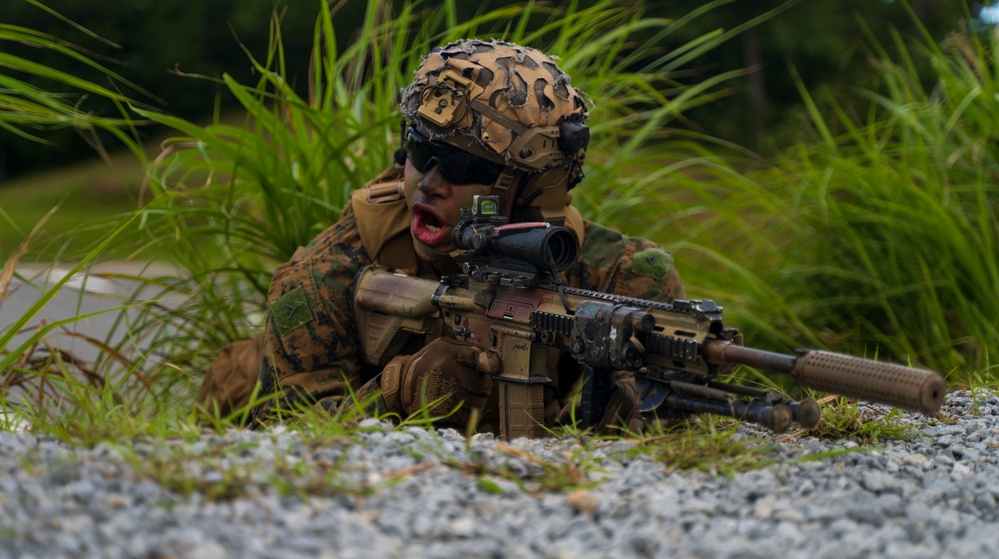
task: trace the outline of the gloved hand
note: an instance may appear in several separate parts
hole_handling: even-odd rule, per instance
[[[380,384],[387,411],[407,417],[421,408],[427,402],[443,399],[431,412],[436,415],[448,414],[460,402],[464,403],[450,418],[464,425],[468,423],[472,415],[472,411],[484,408],[493,384],[492,374],[500,373],[501,365],[498,356],[472,345],[439,337],[412,356],[397,356],[383,369]]]
[[[637,433],[644,427],[644,421],[640,413],[641,402],[633,374],[625,371],[619,371],[614,374],[614,385],[598,423],[592,427],[596,434],[614,434]],[[574,417],[579,422],[580,414],[579,405],[581,401],[577,398],[564,406],[559,415],[559,423],[571,423]]]

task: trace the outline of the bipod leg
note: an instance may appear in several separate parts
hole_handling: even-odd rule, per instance
[[[667,408],[697,413],[707,413],[726,416],[758,424],[768,428],[776,433],[786,432],[792,423],[793,417],[792,411],[787,405],[781,404],[774,405],[760,400],[755,400],[748,402],[733,398],[726,401],[699,398],[673,393],[666,397],[665,404]]]

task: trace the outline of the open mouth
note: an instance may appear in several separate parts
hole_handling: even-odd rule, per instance
[[[452,226],[445,223],[441,217],[430,208],[424,205],[416,204],[413,209],[413,218],[411,226],[411,232],[416,240],[428,246],[437,247],[444,245],[450,245]]]

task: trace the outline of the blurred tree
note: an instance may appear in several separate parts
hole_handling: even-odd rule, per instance
[[[304,71],[318,4],[313,2],[287,2],[288,8],[271,0],[213,0],[206,2],[191,2],[183,0],[121,0],[112,3],[99,0],[42,0],[43,4],[115,45],[95,39],[29,2],[18,0],[4,0],[0,24],[14,25],[45,32],[87,48],[124,77],[151,92],[157,99],[147,101],[167,112],[188,118],[200,118],[211,114],[217,104],[225,109],[234,102],[224,96],[226,89],[213,82],[224,72],[232,74],[245,83],[253,80],[247,55],[264,56],[268,45],[269,23],[276,9],[283,17],[284,41],[292,66],[297,60]],[[20,140],[5,132],[0,132],[0,178],[25,172],[42,165],[50,165],[53,152],[46,146]],[[66,68],[67,60],[53,53],[14,43],[0,45],[3,51],[33,60],[41,65],[66,70],[82,78],[108,85],[107,80],[88,67]],[[38,133],[59,147],[58,157],[64,162],[93,154],[88,145],[67,129]],[[37,77],[16,76],[55,92],[77,97],[81,109],[108,116],[120,113],[114,105],[85,97]],[[184,79],[177,74],[202,76],[210,79]]]
[[[226,72],[245,84],[253,79],[247,53],[260,57],[266,52],[272,14],[279,14],[289,76],[305,76],[318,4],[317,0],[212,0],[197,3],[186,0],[42,0],[48,7],[117,44],[119,49],[97,41],[24,0],[5,0],[0,22],[39,30],[84,46],[105,57],[119,61],[119,74],[155,94],[163,110],[191,120],[236,105],[213,79]],[[754,148],[787,141],[799,131],[800,100],[789,69],[793,65],[807,88],[818,96],[870,80],[871,69],[863,57],[865,37],[859,18],[887,41],[891,28],[912,31],[913,23],[901,0],[720,0],[723,5],[683,28],[682,36],[667,38],[666,47],[677,46],[712,28],[730,29],[778,7],[787,10],[742,34],[698,61],[697,70],[683,78],[692,82],[736,68],[748,69],[736,98],[724,99],[687,115],[691,126]],[[48,164],[53,152],[0,131],[0,179]],[[915,12],[937,38],[954,29],[965,12],[964,0],[908,0]],[[337,41],[344,46],[359,23],[369,1],[379,1],[398,6],[405,0],[345,0],[336,6]],[[706,5],[702,0],[662,0],[647,3],[650,15],[679,18]],[[60,146],[59,157],[63,162],[91,154],[87,144],[63,129],[45,136]],[[2,44],[0,49],[63,69],[64,61],[50,53],[16,44]],[[459,15],[470,18],[482,11],[519,2],[507,0],[488,0],[481,2],[458,2]],[[80,99],[81,108],[105,115],[117,113],[117,107],[90,99]],[[441,0],[429,0],[422,3],[428,10],[440,5]],[[101,79],[81,68],[83,79]],[[203,76],[210,79],[180,78],[178,74]]]

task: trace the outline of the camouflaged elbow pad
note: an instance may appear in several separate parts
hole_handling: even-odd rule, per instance
[[[263,333],[258,333],[248,339],[234,342],[222,350],[210,366],[196,396],[199,412],[205,414],[209,418],[224,418],[248,405],[254,388],[259,378],[263,345]]]

